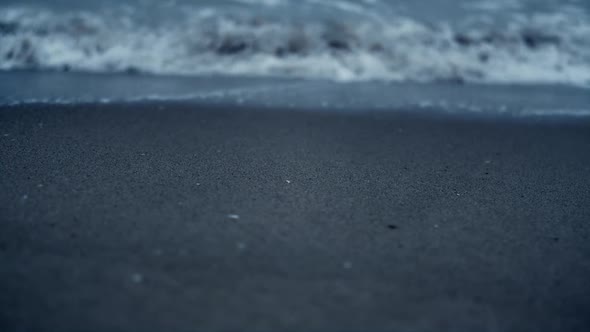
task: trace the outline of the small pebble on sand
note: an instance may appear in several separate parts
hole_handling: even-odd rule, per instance
[[[142,274],[138,273],[134,273],[133,275],[132,273],[131,280],[135,283],[142,283],[144,279]]]

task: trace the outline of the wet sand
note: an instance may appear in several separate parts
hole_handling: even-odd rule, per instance
[[[193,330],[460,331],[588,331],[590,325],[590,121],[517,121],[506,119],[468,119],[399,113],[328,113],[250,109],[239,110],[190,104],[151,103],[142,105],[26,106],[0,108],[0,331],[184,331]]]

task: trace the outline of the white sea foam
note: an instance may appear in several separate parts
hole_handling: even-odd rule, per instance
[[[331,19],[324,16],[303,19],[278,15],[259,15],[254,11],[231,12],[215,7],[188,7],[178,19],[147,23],[124,10],[107,13],[86,11],[62,12],[39,8],[25,7],[0,8],[0,69],[68,70],[98,72],[118,72],[185,75],[241,75],[327,79],[341,82],[364,81],[408,81],[421,82],[444,81],[467,83],[553,83],[590,86],[590,21],[585,13],[570,6],[562,11],[553,13],[511,13],[507,24],[500,25],[488,16],[468,17],[456,24],[426,23],[410,17],[370,10],[379,0],[358,2],[306,0],[307,5],[327,7],[348,15],[355,15],[355,19],[339,20],[336,13]],[[287,0],[240,0],[239,3],[263,5],[269,7],[288,6]],[[515,1],[503,1],[504,6],[514,6]],[[480,2],[477,6],[485,8],[490,2]]]

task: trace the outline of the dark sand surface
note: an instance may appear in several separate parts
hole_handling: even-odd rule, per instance
[[[192,105],[154,103],[150,105],[27,106],[0,108],[0,331],[193,331],[197,330],[400,331],[590,331],[590,121],[532,123],[523,121],[447,118],[378,113],[335,114],[254,110],[230,110]]]

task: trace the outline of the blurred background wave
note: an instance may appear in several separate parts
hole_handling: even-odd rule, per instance
[[[374,0],[356,1],[328,0],[161,1],[157,0],[95,1],[56,0],[52,1],[19,1],[0,2],[0,70],[67,71],[201,76],[208,75],[320,79],[342,82],[356,81],[551,84],[590,86],[590,22],[587,2],[568,0],[478,0],[396,1]]]

